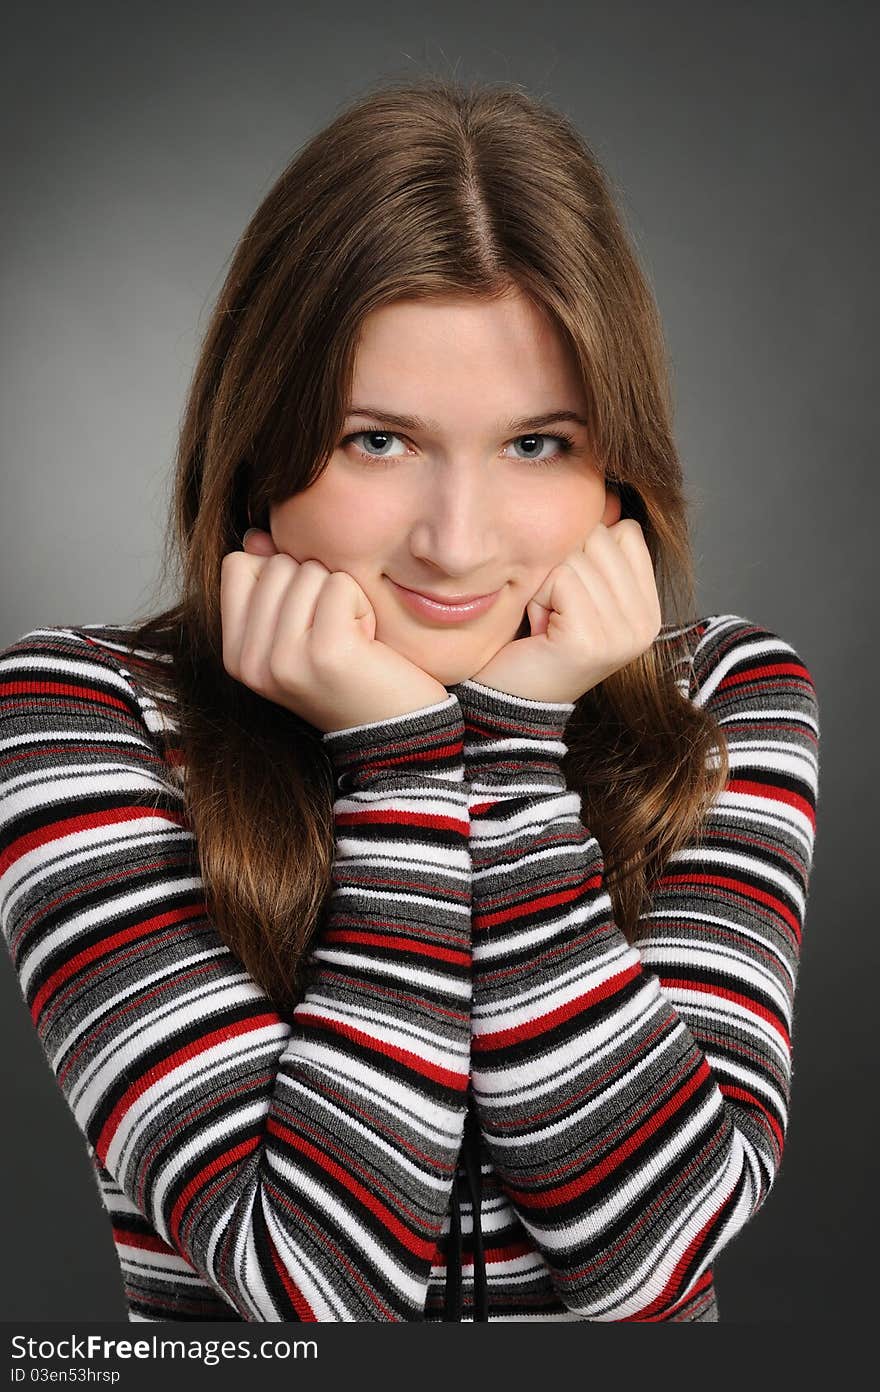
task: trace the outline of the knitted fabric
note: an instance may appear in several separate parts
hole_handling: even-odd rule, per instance
[[[435,706],[323,736],[335,778],[333,888],[326,925],[310,947],[308,987],[289,1018],[282,1018],[212,924],[185,814],[174,708],[151,688],[152,658],[128,645],[126,627],[35,628],[0,654],[0,924],[43,1052],[83,1137],[112,1227],[130,1320],[437,1321],[447,1318],[447,1256],[463,1319],[474,1318],[474,1226],[488,1320],[717,1321],[713,1261],[763,1205],[780,1171],[790,1107],[794,999],[816,826],[819,720],[815,687],[807,667],[786,641],[736,615],[712,615],[691,625],[693,661],[678,675],[683,696],[716,712],[728,741],[731,774],[696,838],[668,861],[643,915],[647,935],[632,947],[615,923],[601,849],[560,769],[571,705],[523,701],[469,680]]]

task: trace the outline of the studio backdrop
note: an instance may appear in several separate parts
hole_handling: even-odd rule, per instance
[[[874,1313],[866,1267],[872,1244],[876,1119],[873,991],[878,967],[873,893],[876,694],[876,362],[878,207],[877,8],[864,4],[593,3],[396,5],[222,4],[137,9],[97,2],[69,7],[52,0],[39,10],[20,6],[7,18],[0,90],[4,129],[2,249],[3,298],[0,549],[0,648],[39,626],[128,622],[173,597],[156,593],[180,414],[202,333],[243,226],[293,153],[372,82],[431,74],[517,84],[567,114],[604,166],[660,309],[671,365],[676,434],[690,501],[701,614],[737,614],[784,638],[808,665],[819,694],[822,735],[818,825],[795,1012],[792,1108],[780,1176],[763,1209],[714,1261],[722,1321],[861,1321]],[[6,1320],[126,1319],[110,1226],[83,1145],[39,1044],[7,952],[3,952],[0,1186],[5,1258],[0,1275],[0,1317]],[[553,208],[535,203],[534,219],[553,218]]]

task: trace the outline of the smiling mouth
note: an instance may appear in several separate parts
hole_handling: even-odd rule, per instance
[[[501,592],[501,587],[496,591],[467,598],[449,599],[439,598],[402,586],[392,580],[391,581],[403,604],[424,621],[447,624],[466,621],[483,614],[494,604]]]
[[[410,587],[401,586],[398,582],[393,581],[399,588],[404,589],[408,592],[433,603],[447,607],[462,605],[489,598],[499,591],[446,596],[429,592],[419,591]]]

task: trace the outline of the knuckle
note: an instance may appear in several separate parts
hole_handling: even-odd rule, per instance
[[[265,559],[266,568],[275,571],[283,571],[296,567],[296,562],[287,553],[281,552],[277,552]]]
[[[236,556],[243,553],[229,552],[222,557],[220,570],[221,586],[228,585],[231,581],[233,576],[236,572],[237,561]]]
[[[258,690],[262,683],[263,660],[261,655],[245,639],[238,659],[240,678],[243,682],[254,690]]]
[[[292,655],[288,649],[280,645],[275,647],[270,651],[267,661],[267,669],[272,681],[289,691],[294,690],[298,664],[293,661]]]
[[[314,649],[310,655],[311,664],[315,672],[323,679],[332,678],[342,673],[346,666],[345,655],[342,644],[338,645],[323,645]]]

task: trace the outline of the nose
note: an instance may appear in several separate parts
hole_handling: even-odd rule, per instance
[[[413,556],[435,568],[451,579],[498,580],[493,564],[498,552],[497,507],[497,481],[493,482],[485,462],[461,458],[439,464],[433,472],[430,483],[421,495],[410,533],[410,549]]]

